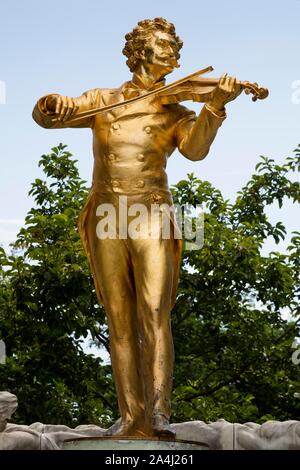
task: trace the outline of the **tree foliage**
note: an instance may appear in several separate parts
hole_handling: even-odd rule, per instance
[[[87,195],[87,188],[79,176],[76,163],[61,143],[50,155],[43,155],[39,163],[47,180],[36,179],[29,193],[35,199],[35,207],[30,210],[25,221],[25,227],[20,230],[12,253],[9,257],[1,250],[2,277],[0,301],[0,335],[6,343],[7,353],[6,364],[0,367],[1,388],[17,393],[20,405],[16,418],[23,422],[38,421],[74,425],[84,422],[106,423],[112,419],[116,404],[110,368],[103,366],[100,359],[83,352],[83,340],[89,334],[103,346],[108,348],[103,309],[98,306],[86,260],[77,231],[76,222]]]
[[[208,421],[220,418],[238,422],[253,421],[262,422],[268,419],[300,419],[300,366],[291,362],[293,340],[299,336],[300,257],[300,233],[293,233],[285,253],[274,252],[264,255],[262,249],[267,239],[273,239],[276,243],[286,239],[286,230],[281,222],[273,224],[268,220],[267,207],[275,203],[282,207],[287,198],[299,204],[300,196],[299,181],[293,181],[293,175],[300,170],[300,148],[282,165],[276,164],[274,160],[262,157],[252,178],[232,202],[225,200],[220,192],[209,184],[190,175],[172,188],[174,201],[180,204],[205,204],[205,241],[201,250],[184,252],[177,302],[172,314],[176,358],[173,400],[173,421],[197,419]],[[110,366],[103,364],[102,360],[84,352],[83,341],[89,335],[98,346],[109,350],[104,311],[97,303],[94,288],[76,226],[79,213],[89,191],[79,176],[75,160],[61,143],[47,155],[43,155],[39,163],[45,175],[45,180],[36,179],[30,191],[36,203],[28,214],[9,255],[1,248],[0,323],[0,337],[6,342],[7,354],[6,364],[0,364],[1,388],[17,394],[21,406],[13,419],[24,424],[36,421],[74,425],[91,422],[104,426],[118,417],[117,404]]]
[[[263,257],[262,249],[267,239],[273,239],[276,243],[285,239],[286,231],[281,221],[273,225],[268,219],[266,207],[277,202],[281,209],[285,198],[298,204],[300,200],[300,182],[289,179],[300,170],[300,149],[295,149],[295,156],[288,158],[283,166],[276,164],[274,160],[263,157],[256,167],[256,173],[240,192],[233,203],[224,200],[221,193],[205,181],[198,180],[192,175],[174,187],[174,200],[180,204],[205,204],[205,241],[202,250],[185,252],[178,298],[173,317],[176,357],[174,403],[175,417],[177,421],[188,419],[214,420],[221,418],[236,422],[254,421],[261,422],[267,419],[300,419],[300,366],[291,361],[293,340],[299,336],[299,315],[300,275],[299,264],[300,232],[294,233],[288,245],[286,253],[272,252]]]

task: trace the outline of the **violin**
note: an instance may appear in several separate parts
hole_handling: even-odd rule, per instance
[[[220,80],[219,78],[210,78],[200,76],[212,71],[214,67],[210,66],[191,74],[170,84],[165,85],[130,99],[108,105],[107,106],[94,108],[77,114],[71,121],[76,121],[84,118],[91,117],[97,114],[110,111],[150,97],[155,96],[164,105],[179,103],[183,101],[191,100],[195,102],[206,102],[210,101],[213,92]],[[246,94],[252,94],[252,101],[261,100],[267,98],[269,93],[268,89],[261,87],[256,83],[251,83],[247,81],[241,81],[237,80],[236,83],[241,86]]]

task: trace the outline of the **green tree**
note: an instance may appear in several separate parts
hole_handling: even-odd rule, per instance
[[[287,159],[284,165],[277,165],[274,160],[263,157],[256,167],[256,173],[240,192],[233,203],[224,200],[221,193],[205,181],[200,181],[190,174],[187,180],[179,182],[173,189],[175,203],[184,204],[205,204],[205,241],[202,250],[184,252],[180,284],[176,306],[173,313],[173,326],[176,354],[175,385],[173,404],[174,420],[197,419],[208,421],[221,418],[237,422],[254,421],[261,422],[267,419],[300,419],[300,366],[291,361],[293,340],[299,336],[300,321],[299,316],[300,275],[299,265],[300,233],[294,233],[287,247],[286,255],[275,251],[263,257],[262,248],[267,238],[273,238],[276,243],[286,238],[286,230],[282,223],[270,224],[266,210],[269,205],[278,203],[280,209],[285,199],[289,199],[296,203],[300,201],[300,183],[290,179],[294,173],[300,170],[300,149],[297,148],[293,157]],[[283,313],[291,319],[284,320]]]
[[[233,421],[263,421],[272,417],[278,419],[300,419],[300,366],[292,363],[292,343],[299,335],[299,309],[300,233],[294,233],[285,253],[262,254],[263,245],[269,236],[277,242],[286,238],[285,228],[281,223],[271,224],[266,214],[267,206],[276,203],[281,207],[286,197],[298,203],[300,199],[299,183],[291,180],[293,172],[300,171],[300,149],[282,165],[277,165],[272,159],[262,158],[252,178],[232,204],[207,182],[198,180],[192,174],[172,188],[174,201],[180,204],[205,204],[205,241],[202,250],[184,252],[177,302],[172,314],[176,358],[173,400],[173,421],[199,419],[207,421],[223,418]],[[101,360],[83,352],[83,340],[89,334],[97,346],[109,349],[104,312],[97,302],[92,281],[76,227],[79,212],[84,204],[88,191],[66,146],[60,145],[42,157],[39,163],[47,179],[35,179],[30,192],[35,200],[10,254],[0,251],[0,337],[6,341],[7,362],[0,365],[1,388],[17,394],[20,406],[13,420],[28,423],[36,421],[74,425],[91,422],[105,426],[117,418],[117,404],[110,366],[104,365]],[[289,320],[283,319],[282,312],[291,316]]]
[[[35,207],[30,210],[26,218],[25,227],[20,230],[11,255],[7,256],[2,249],[1,255],[0,336],[5,340],[7,351],[6,364],[0,367],[0,378],[1,388],[17,393],[20,407],[14,419],[28,423],[36,421],[74,425],[84,422],[92,422],[104,425],[112,419],[117,409],[110,367],[103,365],[101,360],[83,352],[83,339],[89,334],[108,350],[108,342],[105,330],[103,309],[98,305],[88,267],[78,234],[76,225],[79,212],[87,196],[87,188],[79,176],[76,163],[61,143],[51,154],[42,156],[40,163],[47,180],[36,179],[29,193],[35,199]]]

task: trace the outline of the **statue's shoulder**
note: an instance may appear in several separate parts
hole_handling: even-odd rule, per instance
[[[98,91],[102,96],[107,97],[116,94],[119,90],[119,88],[99,88]]]
[[[104,88],[91,88],[93,89],[89,89],[84,92],[83,95],[90,95],[96,96],[94,95],[103,96],[107,96],[111,94],[114,94],[117,90],[118,89]]]
[[[118,89],[102,88],[95,88],[85,91],[82,95],[82,97],[92,106],[99,106],[104,105],[111,101],[116,93]]]
[[[92,90],[90,90],[91,95],[97,96],[98,100],[100,99],[101,102],[105,104],[109,103],[117,98],[118,98],[122,91],[122,87],[118,87],[120,88],[99,88]]]

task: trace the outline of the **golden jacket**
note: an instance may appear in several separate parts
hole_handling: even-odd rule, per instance
[[[33,118],[41,126],[45,128],[90,127],[93,133],[93,142],[94,164],[92,190],[79,219],[79,230],[93,273],[93,261],[86,231],[86,220],[99,202],[111,202],[118,199],[113,196],[125,194],[139,201],[149,201],[153,203],[171,202],[166,171],[167,161],[176,148],[187,158],[194,161],[203,159],[207,154],[219,128],[226,116],[225,113],[216,111],[205,105],[198,117],[191,111],[179,104],[162,105],[157,97],[150,97],[135,103],[107,112],[77,121],[72,126],[72,119],[65,123],[58,120],[56,114],[47,109],[47,95],[38,101],[33,111]],[[127,82],[118,89],[91,89],[79,97],[73,99],[78,112],[123,101],[127,98],[133,86],[132,82]],[[175,244],[174,263],[179,266],[181,243],[178,239]],[[100,281],[94,277],[97,292],[100,302],[102,298]],[[173,302],[175,298],[178,275],[174,278]]]

